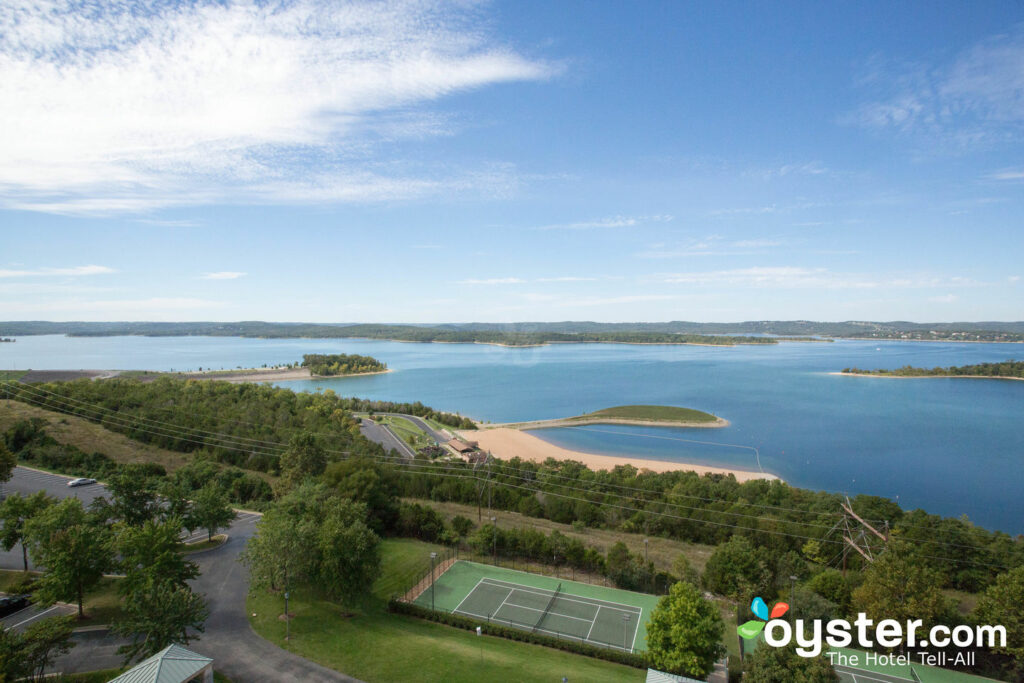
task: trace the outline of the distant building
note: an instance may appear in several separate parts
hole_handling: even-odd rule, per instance
[[[457,455],[465,456],[477,450],[477,445],[468,443],[458,438],[453,438],[446,443],[446,446],[452,450]]]

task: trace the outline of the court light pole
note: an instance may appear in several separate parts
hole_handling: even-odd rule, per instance
[[[649,563],[648,554],[648,546],[649,540],[646,538],[644,538],[643,543],[644,543],[645,557],[645,564]]]
[[[430,552],[431,566],[431,610],[434,611],[435,610],[434,599],[434,575],[435,561],[437,556],[437,552]]]
[[[287,590],[284,595],[285,601],[285,612],[286,634],[285,640],[287,641],[290,640],[290,625],[289,602],[290,593]]]

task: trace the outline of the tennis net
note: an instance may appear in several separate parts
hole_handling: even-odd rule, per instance
[[[544,620],[549,613],[562,588],[562,584],[559,583],[551,597],[547,605],[533,629],[534,634],[538,630],[539,630]]]

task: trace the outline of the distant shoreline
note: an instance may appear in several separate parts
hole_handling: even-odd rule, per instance
[[[482,431],[500,429],[527,430],[600,424],[629,425],[651,427],[700,428],[722,428],[731,425],[728,420],[718,417],[712,422],[694,422],[663,420],[649,420],[584,416],[580,417],[559,418],[511,423],[477,423],[478,430]]]
[[[618,466],[627,465],[656,472],[691,471],[701,475],[708,474],[732,474],[740,483],[755,480],[782,480],[775,475],[756,471],[679,462],[638,458],[626,456],[599,455],[562,448],[524,431],[507,428],[497,428],[478,431],[460,431],[456,433],[464,440],[477,442],[480,448],[504,460],[516,458],[541,463],[549,459],[580,462],[593,470],[611,470]]]
[[[857,377],[885,378],[894,379],[925,379],[948,378],[977,379],[988,379],[1007,380],[1024,381],[1024,378],[1008,376],[984,375],[965,375],[943,374],[915,375],[901,375],[884,373],[859,373],[829,372],[829,375]],[[1017,343],[1015,342],[1004,342],[1007,343]]]

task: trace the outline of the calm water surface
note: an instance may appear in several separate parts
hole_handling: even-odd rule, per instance
[[[615,405],[642,403],[691,406],[731,420],[729,428],[696,430],[603,426],[542,430],[533,433],[563,447],[585,451],[758,469],[755,447],[762,468],[800,487],[897,497],[902,506],[948,515],[966,515],[981,525],[1014,533],[1024,532],[1024,382],[962,379],[890,379],[839,377],[827,374],[851,366],[892,369],[907,364],[930,367],[1024,358],[1021,345],[884,342],[787,343],[763,347],[646,346],[578,344],[519,349],[467,344],[420,344],[351,340],[272,340],[196,337],[147,338],[143,337],[77,338],[42,336],[19,338],[15,344],[0,344],[0,369],[130,369],[177,370],[245,367],[291,362],[313,352],[357,353],[377,357],[397,372],[364,377],[280,383],[294,390],[330,389],[342,395],[422,403],[482,420],[505,422],[574,415]]]

